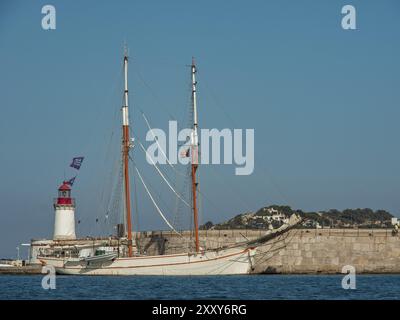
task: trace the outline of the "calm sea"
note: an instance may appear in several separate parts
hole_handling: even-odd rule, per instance
[[[356,290],[345,290],[341,288],[342,275],[263,275],[210,277],[206,276],[196,277],[151,277],[143,276],[121,277],[56,276],[56,290],[44,290],[41,285],[42,276],[14,276],[2,275],[0,279],[0,300],[13,299],[303,299],[400,299],[400,275],[358,275],[356,279]]]

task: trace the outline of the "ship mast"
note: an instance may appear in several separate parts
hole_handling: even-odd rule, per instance
[[[123,159],[124,179],[125,200],[126,216],[126,223],[128,243],[128,256],[131,257],[132,255],[132,233],[131,210],[130,190],[129,169],[129,153],[131,146],[129,134],[129,127],[128,104],[128,59],[127,50],[125,46],[124,55],[124,104],[122,108],[122,129],[123,133],[122,146],[122,155]]]
[[[196,68],[194,58],[192,58],[191,72],[192,86],[192,96],[193,118],[193,128],[191,136],[191,167],[192,187],[193,209],[194,220],[195,242],[196,252],[199,252],[200,248],[199,244],[198,221],[197,196],[197,188],[198,184],[196,180],[196,174],[198,166],[198,125],[197,112],[196,89],[196,85],[197,83],[195,77],[196,72]]]

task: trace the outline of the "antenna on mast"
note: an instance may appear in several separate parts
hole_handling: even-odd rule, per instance
[[[126,40],[124,40],[124,57],[128,57],[129,55],[129,51]]]

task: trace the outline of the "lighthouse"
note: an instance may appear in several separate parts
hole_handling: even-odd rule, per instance
[[[55,199],[54,204],[55,216],[54,231],[53,240],[65,240],[76,239],[75,228],[75,202],[73,198],[71,198],[71,188],[68,183],[64,182],[58,189],[58,198]]]

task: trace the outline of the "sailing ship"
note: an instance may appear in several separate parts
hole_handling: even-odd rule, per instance
[[[194,235],[194,245],[185,252],[176,254],[147,255],[139,252],[132,235],[131,201],[129,169],[130,151],[133,146],[133,141],[130,136],[129,124],[128,93],[128,56],[126,50],[123,58],[124,80],[124,95],[122,111],[122,155],[124,191],[123,195],[125,210],[125,234],[113,243],[93,245],[72,245],[62,248],[63,254],[61,255],[55,251],[49,255],[38,256],[38,260],[44,265],[54,266],[57,273],[72,275],[219,275],[248,274],[254,266],[254,259],[258,245],[266,241],[273,236],[288,231],[295,223],[288,225],[255,241],[247,241],[228,246],[213,249],[201,248],[199,238],[198,209],[198,184],[197,177],[199,148],[198,135],[198,121],[196,95],[196,67],[194,58],[190,67],[191,73],[191,104],[193,119],[190,138],[191,194],[191,210],[193,215]],[[65,201],[65,196],[69,198],[69,193],[65,194],[65,190],[69,186],[63,186],[59,190],[64,193],[59,196],[55,206],[65,206],[70,200]]]

